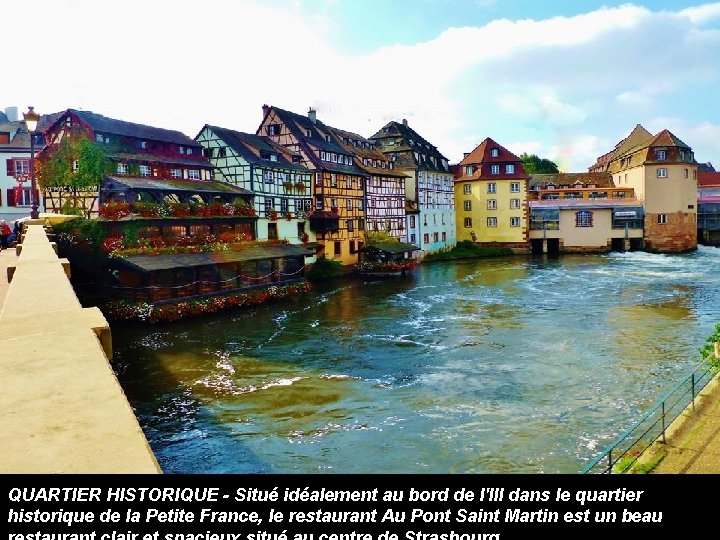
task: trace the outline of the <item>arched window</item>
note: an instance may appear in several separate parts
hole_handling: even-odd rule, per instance
[[[593,227],[593,213],[589,211],[577,211],[576,214],[576,227]]]

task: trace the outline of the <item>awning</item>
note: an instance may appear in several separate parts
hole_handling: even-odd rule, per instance
[[[237,251],[225,251],[205,253],[189,254],[154,255],[138,255],[127,257],[120,257],[115,260],[145,272],[149,272],[184,267],[207,266],[238,262],[298,256],[314,256],[315,252],[296,245],[288,244],[279,246],[255,247],[250,247]]]

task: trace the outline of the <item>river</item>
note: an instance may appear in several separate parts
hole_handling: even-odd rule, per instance
[[[720,248],[702,247],[694,254],[661,255],[638,252],[601,255],[566,255],[556,259],[517,257],[422,265],[410,278],[353,280],[319,287],[307,295],[251,309],[161,325],[113,327],[116,372],[165,473],[575,473],[697,363],[699,349],[720,319]]]

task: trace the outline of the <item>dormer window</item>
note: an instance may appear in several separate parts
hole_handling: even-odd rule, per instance
[[[498,165],[491,165],[491,175],[498,175],[500,172],[500,166]]]
[[[185,148],[182,146],[180,146],[179,149],[180,154],[185,154]]]
[[[325,135],[325,140],[326,142],[330,142],[330,135],[328,134]]]
[[[494,147],[491,151],[491,157],[498,157],[499,155],[499,149],[495,148]]]
[[[186,150],[186,155],[192,155],[192,148],[188,147]]]
[[[515,168],[514,164],[507,164],[505,168],[505,173],[508,174],[514,174],[515,170]]]
[[[118,163],[117,166],[117,173],[120,174],[124,175],[128,174],[128,164],[124,163]]]
[[[300,163],[300,156],[298,155],[293,155],[292,158],[292,162],[295,163]]]
[[[666,160],[666,150],[664,149],[660,149],[656,150],[656,158],[658,161],[662,161]]]
[[[306,131],[305,129],[305,133],[306,137],[310,138],[312,137],[312,133],[311,130],[307,129]]]
[[[278,124],[271,124],[267,126],[267,135],[270,136],[279,135],[280,133],[280,125]]]
[[[143,141],[145,140],[141,141],[140,142],[140,148],[142,149],[146,149],[148,145],[147,141]]]
[[[96,133],[96,141],[101,143],[104,142],[104,137],[102,134],[98,133]]]
[[[269,154],[269,160],[273,162],[277,162],[278,160],[278,155],[273,153]]]
[[[466,176],[470,176],[473,174],[474,170],[473,166],[466,166],[465,169],[465,174]]]

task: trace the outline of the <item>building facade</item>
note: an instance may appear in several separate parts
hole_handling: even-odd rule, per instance
[[[720,246],[720,172],[716,172],[709,164],[698,172],[698,242],[705,245]]]
[[[30,135],[20,117],[17,107],[7,107],[4,113],[0,110],[0,218],[5,220],[13,227],[12,221],[29,215],[31,210],[31,196],[30,163],[31,159]],[[41,133],[36,133],[34,143],[36,153],[43,148],[43,138]],[[42,196],[38,196],[39,211],[44,211]]]
[[[355,165],[367,175],[365,182],[365,199],[364,203],[365,213],[364,227],[367,233],[386,232],[389,236],[404,242],[407,238],[405,202],[405,173],[395,170],[393,160],[374,147],[373,143],[357,134],[333,128],[333,133],[340,145],[354,156]]]
[[[456,168],[455,188],[457,235],[458,241],[468,240],[485,245],[501,245],[522,253],[528,251],[527,220],[527,193],[528,177],[519,158],[490,138],[486,138],[471,152],[466,155]]]
[[[638,124],[629,135],[615,146],[614,150],[598,158],[590,170],[611,172],[616,187],[632,187],[644,207],[644,248],[649,251],[666,252],[680,252],[695,249],[697,245],[697,165],[691,148],[666,129],[654,136]]]
[[[532,254],[585,253],[600,253],[610,251],[628,251],[641,249],[643,233],[643,207],[631,187],[615,188],[610,173],[561,173],[532,175],[529,180],[528,206],[529,212],[529,238]]]
[[[310,229],[308,219],[312,204],[311,187],[312,173],[300,163],[300,155],[295,153],[265,137],[236,131],[206,124],[195,139],[203,148],[204,153],[216,170],[216,178],[240,187],[254,194],[254,209],[257,217],[257,240],[285,239],[294,244],[315,242],[315,234]]]
[[[368,139],[393,162],[395,170],[404,172],[405,176],[406,239],[410,243],[418,246],[427,253],[450,249],[456,245],[455,196],[453,177],[447,158],[440,153],[436,147],[423,138],[403,120],[402,123],[391,121]]]
[[[288,149],[291,153],[299,155],[300,163],[312,172],[312,207],[308,216],[311,231],[315,233],[319,247],[318,256],[336,260],[347,267],[358,263],[358,250],[365,245],[365,198],[364,183],[369,176],[355,165],[354,154],[340,144],[331,127],[317,119],[316,111],[310,108],[307,117],[272,106],[263,105],[263,119],[256,133]]]

